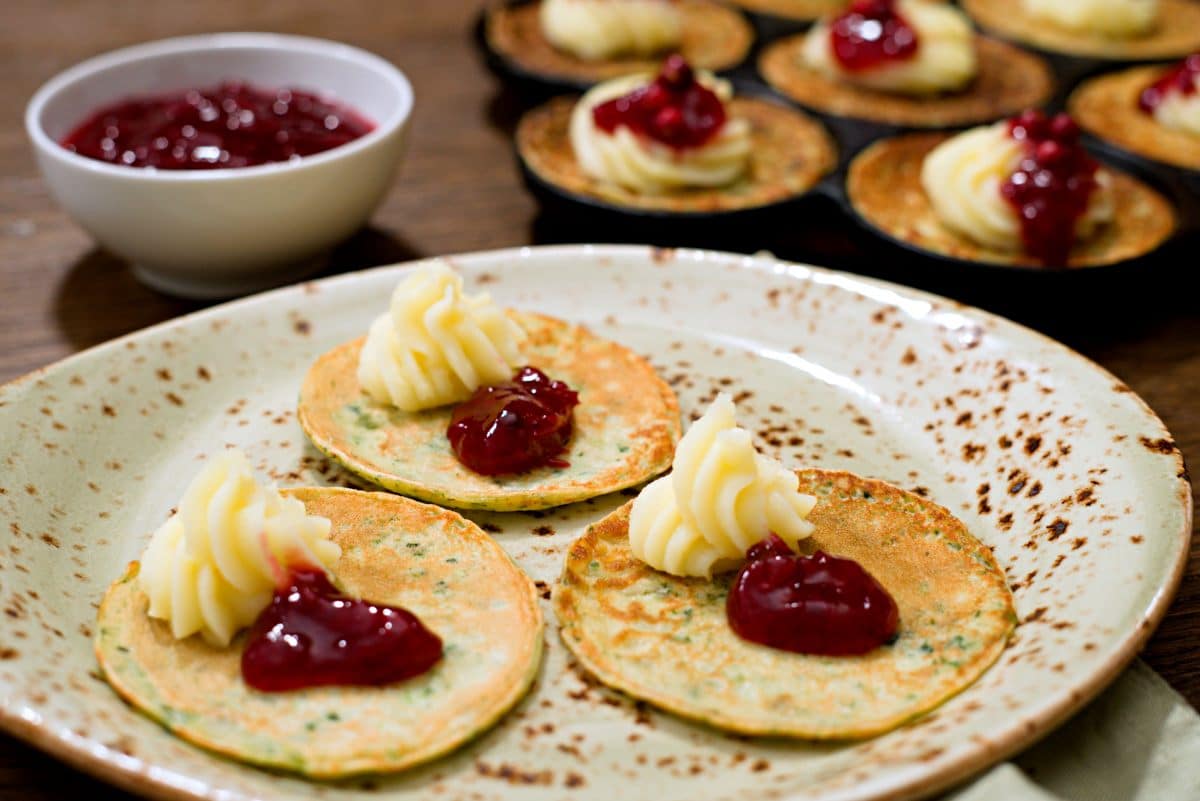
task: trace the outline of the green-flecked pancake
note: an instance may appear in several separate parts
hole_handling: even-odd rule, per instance
[[[930,95],[907,95],[866,88],[827,75],[806,65],[801,58],[806,35],[801,34],[776,41],[765,48],[759,58],[759,71],[768,83],[783,94],[812,110],[835,116],[868,120],[891,125],[924,128],[942,128],[995,120],[1047,102],[1054,90],[1053,74],[1044,59],[1007,43],[981,36],[974,37],[979,72],[969,85],[961,91]]]
[[[1200,137],[1164,126],[1151,114],[1142,111],[1138,104],[1142,92],[1164,76],[1170,67],[1152,65],[1135,67],[1089,79],[1074,90],[1068,101],[1068,111],[1084,130],[1126,151],[1158,161],[1200,172]]]
[[[1158,24],[1145,34],[1128,38],[1120,38],[1099,33],[1071,30],[1047,21],[1030,12],[1017,0],[963,0],[962,7],[982,28],[1008,39],[1046,51],[1114,60],[1146,60],[1182,57],[1200,48],[1200,5],[1193,0],[1158,0]]]
[[[733,0],[733,4],[753,13],[799,21],[811,21],[828,14],[842,10],[846,5],[846,0]]]
[[[137,562],[109,589],[100,607],[95,650],[106,679],[123,698],[185,740],[245,762],[323,779],[361,773],[397,771],[437,758],[490,728],[529,690],[539,667],[543,645],[543,622],[534,585],[492,538],[457,513],[389,494],[324,488],[284,491],[304,502],[307,511],[332,520],[332,538],[344,551],[332,571],[339,586],[352,595],[409,609],[443,640],[444,656],[428,673],[384,687],[323,687],[283,693],[260,693],[244,683],[239,669],[244,634],[225,649],[211,647],[199,637],[175,640],[167,624],[147,616],[148,600],[136,583]]]
[[[851,164],[847,178],[847,193],[853,209],[869,226],[894,239],[940,255],[963,260],[1036,269],[1046,268],[1028,253],[1002,251],[983,246],[943,226],[921,184],[920,175],[925,156],[951,135],[938,133],[914,133],[877,141],[860,152]],[[1105,164],[1105,170],[1112,176],[1113,220],[1088,239],[1076,243],[1069,255],[1065,269],[1098,267],[1133,260],[1154,251],[1175,232],[1178,221],[1172,202],[1153,188],[1129,174]]]
[[[836,471],[800,470],[800,491],[816,495],[819,501],[809,518],[816,532],[801,544],[806,554],[818,550],[857,561],[885,587],[899,605],[900,625],[898,640],[859,657],[829,657],[797,654],[743,641],[729,627],[724,606],[733,573],[712,579],[680,578],[650,568],[632,555],[628,543],[628,504],[594,525],[572,546],[554,600],[564,642],[586,668],[604,683],[671,712],[740,734],[822,739],[862,738],[883,733],[933,708],[974,682],[1001,654],[1017,620],[1006,578],[987,547],[972,537],[961,522],[940,506],[883,482]]]
[[[808,192],[836,166],[837,152],[833,139],[820,123],[798,110],[757,97],[734,96],[727,106],[729,118],[745,118],[751,127],[752,150],[747,174],[729,186],[685,189],[661,194],[641,194],[607,181],[598,180],[585,173],[577,160],[570,139],[570,122],[577,98],[558,97],[524,114],[517,128],[516,143],[521,162],[534,177],[562,194],[623,209],[670,214],[710,214],[759,208],[792,200]]]
[[[541,7],[540,0],[491,7],[485,14],[485,34],[488,46],[495,54],[518,71],[540,79],[583,86],[633,73],[657,71],[666,52],[652,57],[628,56],[602,60],[587,60],[556,48],[543,34],[540,17]],[[682,40],[677,50],[693,67],[719,72],[734,68],[744,60],[754,41],[754,31],[741,13],[713,0],[681,0],[679,7],[682,14]]]
[[[518,474],[484,477],[459,463],[446,436],[453,405],[410,414],[372,401],[361,389],[356,374],[362,339],[349,342],[321,356],[310,369],[301,387],[298,420],[316,447],[351,471],[384,488],[427,501],[458,508],[503,511],[544,509],[586,499],[642,483],[669,468],[681,427],[676,395],[645,359],[619,344],[596,336],[582,326],[535,314],[509,311],[528,336],[522,348],[526,361],[579,392],[579,405],[574,409],[573,435],[563,456],[569,467],[545,467]]]

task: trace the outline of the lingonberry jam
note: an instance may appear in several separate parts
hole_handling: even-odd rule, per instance
[[[893,640],[898,630],[899,614],[895,602],[883,587],[856,562],[818,552],[810,557],[797,555],[777,536],[773,534],[749,549],[747,562],[736,575],[727,600],[727,617],[733,630],[743,639],[791,652],[825,655],[852,655],[865,653]]]
[[[1049,119],[1039,110],[1029,110],[1008,122],[1009,135],[1023,144],[1023,156],[1016,170],[1000,187],[1002,195],[1018,214],[1024,250],[1046,265],[1065,266],[1075,241],[1078,222],[1086,212],[1092,194],[1098,185],[1096,177],[1098,165],[1081,145],[1079,128],[1069,116],[1061,113]]]
[[[1151,113],[1173,92],[1186,97],[1197,93],[1197,83],[1200,79],[1200,52],[1191,55],[1176,65],[1161,78],[1142,91],[1139,97],[1139,108],[1146,113]]]
[[[566,447],[572,432],[573,409],[578,403],[578,394],[562,381],[552,380],[538,369],[527,366],[517,371],[512,381],[478,388],[469,399],[454,409],[447,435],[456,456],[465,466],[478,473],[489,475],[524,472],[542,466],[565,467],[570,465],[559,457]]]
[[[252,626],[241,661],[242,676],[249,686],[267,692],[286,691],[326,685],[355,685],[376,686],[400,681],[425,673],[442,658],[442,641],[407,610],[350,598],[336,589],[321,569],[306,569],[293,572]]]
[[[855,0],[845,11],[834,19],[830,27],[830,40],[832,52],[838,63],[848,71],[857,72],[876,68],[888,62],[903,61],[914,57],[918,48],[918,38],[915,31],[897,10],[895,0]]]
[[[622,126],[676,150],[700,147],[717,135],[726,120],[724,105],[717,95],[698,81],[693,70],[683,58],[676,54],[667,58],[658,75],[652,83],[629,94],[597,105],[592,112],[595,125],[610,135]]]
[[[97,110],[67,135],[60,144],[81,155],[116,165],[174,170],[244,167],[288,160],[327,151],[370,133],[374,125],[349,108],[302,91],[287,89],[265,90],[243,83],[227,82],[218,86],[156,96],[130,98]]]

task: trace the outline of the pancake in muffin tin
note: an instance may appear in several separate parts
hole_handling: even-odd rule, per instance
[[[571,547],[553,598],[563,641],[585,667],[602,682],[675,714],[739,734],[821,739],[862,738],[881,734],[934,708],[972,683],[998,658],[1017,622],[1011,592],[991,552],[943,507],[885,483],[844,472],[811,469],[800,471],[800,491],[817,495],[817,504],[809,518],[816,532],[800,546],[806,554],[818,550],[857,561],[885,587],[899,606],[900,628],[896,641],[859,656],[831,657],[791,653],[742,640],[730,629],[725,608],[732,573],[710,579],[676,577],[653,569],[631,555],[628,542],[629,503],[588,529]]]
[[[726,105],[729,118],[742,117],[750,122],[753,145],[749,174],[727,187],[686,189],[662,194],[641,194],[585,174],[576,160],[569,136],[570,119],[578,97],[559,97],[527,113],[520,121],[516,135],[517,151],[524,166],[534,179],[550,187],[555,193],[624,210],[669,214],[715,214],[753,209],[781,203],[805,194],[836,166],[836,146],[822,125],[803,113],[760,98],[736,96]]]
[[[563,456],[570,464],[567,468],[543,467],[519,474],[492,476],[477,474],[458,462],[446,436],[453,405],[412,413],[373,402],[362,390],[356,375],[363,338],[344,344],[318,358],[305,377],[300,393],[298,420],[316,447],[352,472],[384,488],[430,502],[458,508],[503,511],[545,509],[612,492],[644,482],[669,468],[682,425],[676,396],[645,359],[619,344],[596,336],[584,327],[541,315],[510,311],[510,316],[528,335],[522,349],[526,361],[579,392],[579,404],[574,410],[573,435]]]
[[[1143,60],[1181,57],[1200,48],[1200,5],[1192,0],[1160,0],[1159,23],[1155,30],[1143,36],[1125,39],[1111,37],[1095,33],[1073,31],[1053,24],[1029,13],[1018,0],[963,0],[962,7],[982,28],[1002,37],[1051,52],[1113,60]]]
[[[857,156],[851,164],[847,179],[847,196],[852,207],[862,220],[884,235],[926,251],[955,259],[1009,266],[1046,269],[1037,259],[1021,251],[997,251],[973,242],[942,225],[920,183],[920,172],[926,155],[952,134],[914,133],[877,141]],[[1073,247],[1066,269],[1096,267],[1131,260],[1155,250],[1173,234],[1178,224],[1172,202],[1137,178],[1105,165],[1113,177],[1114,219],[1098,233]]]
[[[524,76],[549,82],[584,87],[627,74],[658,69],[662,54],[654,57],[633,56],[591,61],[558,49],[547,40],[541,28],[539,0],[494,6],[485,13],[484,35],[488,49],[510,69]],[[742,14],[712,0],[679,0],[683,16],[683,39],[678,51],[696,68],[719,72],[735,67],[744,61],[754,41],[753,30]]]
[[[303,500],[307,512],[332,520],[331,537],[343,550],[332,571],[339,586],[354,596],[407,608],[444,641],[444,658],[426,673],[395,684],[378,687],[326,686],[282,693],[260,693],[244,683],[240,671],[242,637],[227,648],[213,648],[198,637],[175,640],[167,624],[147,616],[148,600],[137,584],[137,562],[108,591],[99,610],[95,650],[106,679],[122,697],[182,739],[244,762],[323,779],[367,772],[398,771],[437,758],[490,728],[527,693],[539,668],[543,645],[543,620],[533,583],[490,536],[456,513],[389,494],[334,488],[285,489],[283,495]]]
[[[938,128],[965,125],[997,119],[1046,102],[1054,92],[1054,78],[1050,68],[1042,58],[1000,41],[981,36],[975,36],[979,69],[978,75],[963,91],[931,95],[906,95],[862,87],[826,75],[805,65],[801,58],[805,35],[801,34],[776,41],[767,47],[759,57],[759,72],[768,83],[786,96],[812,110],[833,116],[852,118],[905,127]]]
[[[1162,126],[1153,116],[1142,111],[1138,103],[1142,91],[1163,76],[1170,67],[1156,66],[1142,66],[1100,76],[1086,81],[1075,90],[1068,101],[1069,112],[1085,131],[1124,150],[1149,159],[1200,172],[1200,137]]]
[[[803,22],[815,20],[827,14],[838,11],[846,5],[847,0],[733,0],[733,4],[753,13]]]

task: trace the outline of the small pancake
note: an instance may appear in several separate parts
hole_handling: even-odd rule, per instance
[[[1040,269],[1048,269],[1026,253],[991,250],[961,236],[942,225],[920,183],[920,172],[925,156],[951,134],[919,133],[882,140],[868,147],[852,161],[847,180],[848,197],[855,211],[866,223],[888,236],[933,253],[962,260]],[[1096,267],[1134,259],[1153,251],[1171,236],[1177,225],[1175,210],[1165,196],[1133,177],[1105,164],[1105,169],[1113,176],[1114,220],[1095,235],[1073,247],[1066,268]]]
[[[829,77],[805,65],[801,57],[805,34],[774,41],[759,57],[759,71],[767,82],[787,96],[810,109],[830,115],[909,127],[944,128],[994,120],[1046,102],[1053,93],[1054,81],[1050,68],[1042,58],[1005,43],[976,35],[979,72],[970,85],[961,92],[927,96],[911,96],[874,90]]]
[[[323,779],[367,772],[398,771],[439,757],[490,728],[527,693],[539,668],[543,645],[543,622],[534,585],[491,537],[456,513],[389,494],[334,488],[283,490],[304,502],[307,511],[332,520],[331,538],[344,550],[333,571],[338,584],[352,595],[409,609],[444,641],[444,658],[426,674],[385,687],[321,687],[283,693],[263,693],[246,686],[240,674],[243,634],[228,648],[213,648],[197,636],[175,641],[167,624],[147,616],[148,600],[136,583],[137,562],[108,590],[99,609],[95,651],[106,679],[122,697],[182,739],[244,762]]]
[[[737,733],[825,740],[870,737],[887,731],[935,707],[971,684],[999,657],[1017,620],[1004,575],[990,553],[946,509],[886,483],[839,471],[800,470],[800,491],[817,495],[818,502],[809,519],[817,529],[802,545],[807,554],[819,549],[858,561],[887,589],[899,607],[900,629],[897,641],[857,657],[828,657],[796,654],[744,641],[735,635],[726,620],[725,602],[733,574],[708,579],[680,578],[654,570],[632,556],[627,542],[629,503],[588,529],[571,547],[554,600],[564,643],[598,680],[676,714]]]
[[[1114,60],[1144,60],[1182,57],[1200,47],[1200,4],[1191,0],[1160,0],[1159,25],[1149,34],[1135,38],[1119,39],[1092,33],[1071,31],[1030,14],[1019,0],[963,0],[962,7],[983,28],[1000,36],[1047,51]]]
[[[847,0],[732,0],[733,4],[751,12],[785,19],[801,21],[811,21],[840,10],[846,5]]]
[[[1152,116],[1140,110],[1138,103],[1142,91],[1163,76],[1170,67],[1156,66],[1143,66],[1097,77],[1085,82],[1073,92],[1068,102],[1069,111],[1081,127],[1093,135],[1129,152],[1164,163],[1200,171],[1200,137],[1165,127]]]
[[[597,61],[586,60],[556,48],[544,37],[540,21],[540,1],[492,6],[485,15],[485,37],[490,50],[517,71],[535,77],[582,87],[632,73],[657,71],[662,57],[626,57]],[[744,61],[754,41],[753,30],[741,13],[711,0],[679,0],[683,16],[683,39],[678,50],[693,66],[715,72],[731,69]]]
[[[688,189],[664,194],[638,194],[608,182],[599,181],[585,174],[577,162],[569,136],[570,118],[578,97],[558,97],[524,115],[515,134],[519,154],[526,168],[538,179],[567,194],[624,208],[664,213],[685,214],[730,212],[771,205],[803,195],[836,166],[836,146],[822,125],[801,112],[759,98],[735,97],[728,104],[728,115],[749,120],[753,145],[749,175],[728,187]]]
[[[563,380],[580,394],[574,413],[573,435],[564,458],[571,463],[567,468],[546,467],[507,476],[481,476],[457,461],[446,436],[453,405],[411,414],[375,403],[362,391],[356,376],[359,353],[365,338],[346,343],[319,357],[306,375],[300,393],[298,420],[316,447],[348,469],[385,489],[455,508],[501,511],[545,509],[612,492],[644,482],[669,468],[681,428],[679,406],[674,393],[643,358],[617,343],[597,337],[586,328],[541,315],[509,311],[510,315],[529,336],[522,349],[528,363],[545,371],[551,378]]]

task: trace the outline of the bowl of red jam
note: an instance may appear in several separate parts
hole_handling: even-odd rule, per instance
[[[53,197],[101,246],[128,261],[140,281],[169,294],[198,298],[230,297],[293,281],[321,265],[324,253],[363,226],[391,187],[404,152],[413,102],[412,87],[402,72],[386,60],[357,48],[325,40],[273,34],[231,33],[175,38],[123,49],[88,60],[52,78],[33,97],[26,110],[26,125],[39,166]]]

